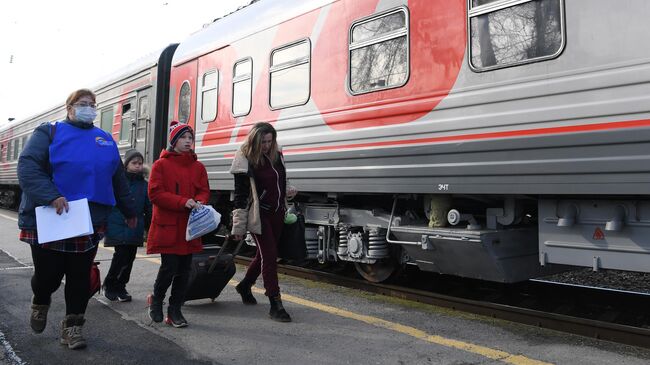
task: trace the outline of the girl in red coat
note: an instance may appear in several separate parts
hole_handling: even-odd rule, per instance
[[[152,220],[147,241],[147,254],[161,253],[161,265],[154,286],[153,294],[149,294],[149,315],[153,322],[163,322],[163,300],[170,285],[172,286],[167,315],[165,322],[175,327],[186,327],[187,323],[180,310],[184,300],[193,253],[202,251],[201,238],[185,241],[187,223],[191,209],[209,200],[210,194],[206,169],[203,164],[197,161],[197,157],[192,150],[194,135],[192,128],[188,125],[173,121],[170,125],[169,139],[170,145],[168,150],[164,150],[151,169],[148,192],[153,208]]]

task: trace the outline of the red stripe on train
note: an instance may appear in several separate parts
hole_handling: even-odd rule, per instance
[[[423,138],[407,140],[371,142],[341,145],[333,145],[316,147],[296,148],[287,148],[283,149],[283,154],[291,154],[307,152],[326,151],[333,151],[345,149],[376,147],[385,147],[406,145],[459,141],[495,139],[499,138],[544,135],[607,130],[623,129],[641,127],[650,127],[650,120],[635,120],[631,121],[600,123],[558,127],[517,130],[483,133],[470,134]],[[229,158],[234,157],[234,153],[224,154],[224,157]]]

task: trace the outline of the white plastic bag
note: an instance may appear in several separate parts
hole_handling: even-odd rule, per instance
[[[211,205],[201,205],[192,209],[189,216],[186,232],[186,242],[202,236],[216,229],[220,222],[221,216]]]

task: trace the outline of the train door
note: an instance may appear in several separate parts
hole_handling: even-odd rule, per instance
[[[120,122],[119,127],[119,134],[118,145],[121,156],[129,149],[132,148],[133,142],[133,134],[132,132],[136,117],[135,108],[135,98],[132,97],[123,101],[118,107],[118,112],[121,114],[117,117]]]
[[[152,88],[148,88],[138,91],[137,98],[137,111],[134,122],[132,126],[132,147],[138,150],[144,157],[144,161],[149,161],[150,156],[147,156],[150,152],[147,146],[146,140],[149,133],[151,121],[151,92]]]

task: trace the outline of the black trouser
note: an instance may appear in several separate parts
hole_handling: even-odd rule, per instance
[[[192,259],[192,255],[161,254],[161,264],[154,286],[154,296],[161,301],[164,299],[166,292],[170,285],[172,286],[169,302],[170,305],[179,307],[183,304],[188,282]]]
[[[48,305],[51,301],[51,296],[59,287],[65,274],[65,292],[66,314],[84,314],[90,297],[90,270],[98,247],[82,253],[62,252],[46,249],[36,245],[31,245],[34,273],[31,280],[31,284],[34,295],[34,304]]]
[[[106,288],[110,290],[123,290],[130,279],[131,272],[138,247],[135,245],[116,245],[114,248],[114,252],[110,268],[104,281]]]

